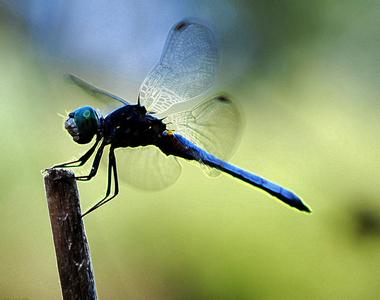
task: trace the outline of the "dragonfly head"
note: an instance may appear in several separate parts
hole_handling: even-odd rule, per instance
[[[100,125],[101,116],[99,112],[93,108],[89,106],[85,106],[77,109],[72,112],[68,115],[68,119],[65,122],[65,128],[73,138],[74,141],[80,144],[85,144],[90,142],[94,136],[98,132]]]

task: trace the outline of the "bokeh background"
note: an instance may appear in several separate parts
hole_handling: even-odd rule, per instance
[[[215,33],[222,55],[219,75],[213,91],[227,91],[240,108],[244,125],[241,130],[241,141],[231,162],[271,179],[297,192],[314,210],[308,215],[289,208],[272,197],[228,176],[209,180],[197,166],[184,163],[182,175],[176,184],[160,192],[144,192],[123,185],[119,196],[108,205],[85,218],[85,222],[91,249],[100,299],[379,299],[380,295],[380,144],[379,140],[380,120],[380,1],[329,0],[175,1],[162,0],[96,1],[31,0],[27,1],[0,1],[0,167],[0,299],[59,299],[61,295],[41,170],[82,154],[89,147],[75,144],[63,129],[63,120],[57,114],[88,104],[96,104],[89,97],[64,82],[63,75],[68,72],[76,74],[131,101],[135,101],[140,83],[159,57],[168,31],[173,24],[185,17],[194,17],[209,25]],[[104,194],[107,175],[103,169],[93,181],[79,184],[82,206],[87,209]]]

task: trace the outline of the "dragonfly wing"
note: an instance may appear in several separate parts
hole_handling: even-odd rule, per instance
[[[91,96],[99,100],[109,103],[109,100],[115,100],[125,105],[126,105],[130,104],[125,100],[120,97],[116,96],[105,90],[96,87],[84,80],[72,74],[67,74],[66,76],[67,80],[68,80],[73,83],[80,88],[85,92]]]
[[[140,101],[146,107],[149,112],[161,113],[167,110],[174,104],[187,101],[201,94],[211,87],[215,77],[218,59],[217,49],[213,34],[206,26],[197,23],[186,21],[181,21],[173,27],[169,33],[162,55],[159,62],[147,76],[140,88]]]
[[[133,148],[120,148],[116,149],[116,153],[119,177],[130,185],[145,190],[161,190],[173,184],[178,178],[181,172],[181,166],[175,156],[167,156],[160,151],[157,147],[150,145],[148,146]]]
[[[241,123],[241,118],[237,107],[225,96],[217,96],[199,104],[189,111],[180,112],[169,115],[164,121],[167,125],[167,128],[174,130],[198,146],[212,154],[223,160],[228,160],[232,155],[238,142]],[[206,170],[209,175],[214,176],[219,175],[220,171],[214,169]]]

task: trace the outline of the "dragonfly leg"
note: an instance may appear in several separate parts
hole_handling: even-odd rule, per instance
[[[52,168],[58,168],[75,167],[79,167],[85,164],[92,155],[94,152],[96,148],[99,143],[100,139],[97,139],[94,145],[83,155],[78,159],[73,161],[68,162],[61,164],[53,166]],[[78,165],[73,165],[73,164],[77,164]]]
[[[91,168],[89,175],[79,176],[75,177],[75,179],[82,181],[87,181],[94,177],[96,174],[98,170],[101,159],[105,145],[103,143],[99,148],[95,156],[94,161]]]
[[[118,178],[116,165],[116,161],[113,148],[110,149],[109,157],[108,174],[108,178],[107,189],[105,197],[83,214],[82,217],[83,217],[101,206],[108,202],[112,199],[117,195],[119,191]],[[112,174],[113,172],[115,186],[114,193],[109,199],[108,196],[110,195],[111,187]]]

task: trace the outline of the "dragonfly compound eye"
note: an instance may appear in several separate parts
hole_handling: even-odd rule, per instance
[[[69,114],[69,118],[65,121],[65,128],[73,138],[74,141],[81,144],[89,143],[97,132],[99,127],[99,116],[96,110],[89,106],[85,106],[87,107],[82,107]]]

